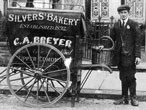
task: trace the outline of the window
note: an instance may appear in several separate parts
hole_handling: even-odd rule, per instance
[[[143,13],[144,9],[144,0],[125,0],[125,3],[131,7],[131,17],[134,18],[143,18],[144,16],[144,11]]]
[[[130,17],[135,20],[141,24],[144,24],[145,20],[146,20],[145,15],[146,17],[145,13],[146,9],[145,8],[146,1],[144,0],[125,0],[125,4],[129,5],[131,8],[130,13]],[[145,27],[141,26],[141,34],[143,35],[143,39],[142,46],[145,46],[145,39],[144,28]]]
[[[9,0],[9,5],[10,7],[23,8],[29,7],[30,8],[52,8],[52,4],[53,4],[52,0]]]
[[[65,3],[64,8],[66,9],[77,10],[84,11],[85,4],[85,0],[64,0],[64,5]]]
[[[100,16],[103,18],[108,18],[109,16],[109,0],[92,0],[91,5],[91,9],[92,7],[91,12],[91,18],[92,20],[96,19]]]
[[[18,8],[32,8],[47,9],[56,9],[69,10],[84,11],[84,1],[86,0],[9,0],[9,7]]]
[[[26,3],[26,0],[9,0],[9,7],[25,7]]]

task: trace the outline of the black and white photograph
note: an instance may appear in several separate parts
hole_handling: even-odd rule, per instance
[[[146,108],[146,28],[146,0],[0,0],[0,110],[145,110]]]

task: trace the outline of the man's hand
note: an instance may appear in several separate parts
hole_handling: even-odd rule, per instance
[[[137,65],[141,62],[141,59],[138,57],[136,57],[135,62],[136,66]]]
[[[94,46],[92,47],[93,49],[100,50],[100,51],[105,47],[102,45],[98,46]]]

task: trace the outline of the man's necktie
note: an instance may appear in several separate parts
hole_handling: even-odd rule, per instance
[[[122,27],[124,28],[125,23],[123,19]]]

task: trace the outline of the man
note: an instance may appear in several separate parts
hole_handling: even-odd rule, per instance
[[[120,16],[120,19],[116,22],[111,30],[111,31],[110,35],[115,42],[114,60],[114,65],[117,65],[120,72],[119,76],[121,81],[122,89],[122,97],[123,98],[113,103],[117,105],[122,104],[127,104],[129,103],[128,94],[128,89],[130,92],[131,105],[136,106],[140,105],[136,99],[136,80],[135,76],[136,70],[136,65],[140,63],[141,59],[140,58],[140,52],[141,40],[138,27],[138,23],[134,22],[133,20],[129,19],[129,15],[130,7],[126,5],[123,5],[119,7],[118,8],[117,10]]]

